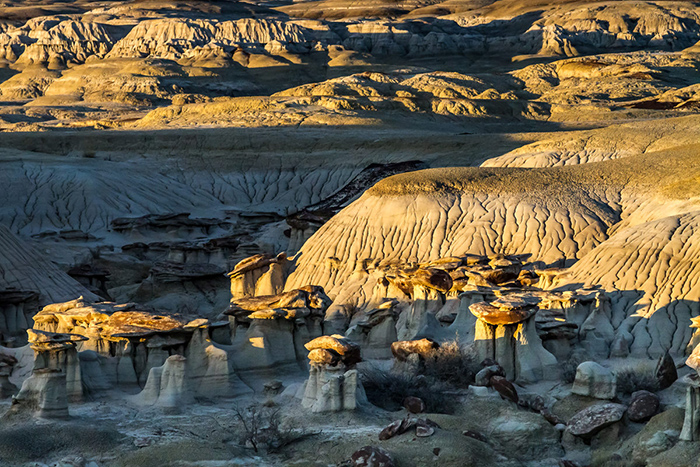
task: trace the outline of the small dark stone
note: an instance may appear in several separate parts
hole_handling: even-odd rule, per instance
[[[559,463],[560,467],[579,467],[579,465],[575,462],[570,460],[562,459],[558,461],[560,462]]]
[[[563,420],[549,410],[545,408],[543,408],[540,412],[543,417],[544,417],[546,421],[555,426],[559,424],[566,424]]]
[[[415,414],[422,413],[426,411],[426,406],[423,400],[417,397],[409,396],[404,399],[403,404],[404,408],[409,412]]]
[[[661,390],[668,388],[678,379],[678,375],[674,361],[667,351],[662,358],[660,358],[657,364],[655,374]]]
[[[498,362],[491,358],[486,358],[481,362],[481,366],[484,367],[499,365]]]
[[[540,412],[541,411],[545,408],[545,404],[544,400],[541,395],[537,395],[534,397],[529,401],[529,405],[532,410],[536,412]]]
[[[387,451],[379,447],[373,446],[365,446],[352,454],[351,459],[354,467],[393,467],[395,465],[391,456]]]
[[[416,436],[421,437],[428,437],[433,435],[435,431],[435,428],[425,420],[419,419],[416,423]]]
[[[398,420],[393,422],[386,427],[380,432],[379,436],[379,440],[383,441],[389,439],[398,434],[403,420]]]
[[[500,376],[493,376],[490,380],[490,385],[500,394],[502,398],[510,400],[517,404],[519,399],[517,392],[513,384],[504,377]]]
[[[660,405],[659,397],[648,391],[642,390],[632,394],[629,406],[627,412],[629,420],[635,422],[642,422],[648,420],[658,412]]]
[[[439,455],[441,451],[442,450],[438,447],[437,447],[433,449],[433,453],[435,456],[439,456]]]
[[[482,434],[478,432],[470,430],[466,430],[462,432],[462,434],[469,437],[481,442],[486,443],[488,444],[488,440],[485,435]]]

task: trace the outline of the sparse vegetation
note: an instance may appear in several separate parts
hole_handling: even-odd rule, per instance
[[[282,425],[279,407],[252,405],[245,409],[234,407],[235,418],[243,425],[243,437],[241,444],[257,453],[261,451],[273,453],[291,443],[316,434],[296,430],[292,427]]]
[[[395,411],[400,409],[405,398],[409,396],[417,397],[423,400],[426,405],[428,412],[448,413],[454,405],[448,392],[450,388],[447,384],[422,375],[412,375],[407,372],[399,371],[386,372],[379,368],[372,366],[361,369],[362,382],[369,401],[373,404],[388,411]]]
[[[634,391],[645,390],[652,392],[657,392],[660,388],[659,382],[655,375],[652,367],[636,365],[622,368],[616,370],[617,382],[617,392],[626,395],[632,394]]]
[[[578,366],[582,363],[590,360],[589,356],[584,352],[572,352],[568,360],[564,361],[561,365],[561,377],[563,382],[567,384],[571,384],[574,382]]]
[[[427,377],[435,379],[455,386],[464,388],[473,383],[477,372],[482,368],[476,356],[471,352],[471,348],[463,350],[458,339],[444,343],[429,356],[424,361],[420,372]]]

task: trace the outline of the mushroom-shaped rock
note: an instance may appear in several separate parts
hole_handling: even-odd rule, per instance
[[[18,388],[8,380],[14,368],[18,361],[14,356],[0,353],[0,398],[7,398],[17,393]]]
[[[570,420],[567,429],[572,435],[584,438],[589,438],[604,428],[621,420],[626,410],[624,405],[612,403],[596,405],[587,408],[574,415]]]
[[[517,293],[504,296],[488,302],[480,302],[469,305],[470,312],[478,318],[473,323],[474,334],[468,337],[474,341],[474,347],[481,359],[491,358],[499,362],[509,380],[525,382],[535,382],[556,375],[557,362],[555,357],[543,347],[542,342],[537,333],[536,323],[533,318],[538,309],[537,305],[541,299],[531,293]]]
[[[469,307],[470,311],[478,318],[488,324],[493,325],[507,325],[516,324],[525,321],[537,312],[537,307],[538,299],[516,299],[500,298],[490,302],[483,302],[474,304]]]
[[[614,398],[617,390],[616,375],[610,370],[602,366],[595,362],[583,362],[577,368],[576,374],[572,389],[572,393],[601,399],[610,399]]]
[[[34,369],[54,369],[63,372],[66,385],[67,396],[72,400],[81,400],[83,393],[80,363],[76,347],[76,343],[89,340],[85,336],[67,333],[58,333],[29,329],[27,333],[30,346],[35,353]]]
[[[337,335],[325,336],[320,336],[305,344],[305,348],[310,351],[323,349],[332,351],[339,355],[343,363],[348,367],[352,366],[361,361],[360,352],[360,347],[342,335]]]
[[[309,378],[305,384],[302,402],[302,406],[309,409],[313,412],[320,412],[350,410],[354,410],[359,402],[365,402],[366,396],[356,369],[346,369],[361,361],[359,346],[339,335],[322,336],[313,340],[306,344],[310,361]]]

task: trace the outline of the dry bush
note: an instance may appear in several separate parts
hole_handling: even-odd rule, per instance
[[[417,397],[423,400],[428,412],[447,413],[451,412],[453,397],[448,394],[449,387],[445,383],[420,375],[416,376],[402,371],[393,371],[387,372],[375,366],[367,366],[360,370],[363,385],[369,401],[374,405],[389,411],[401,410],[404,399],[409,396]]]
[[[638,365],[634,366],[623,367],[616,370],[617,384],[617,392],[625,395],[629,395],[636,391],[643,390],[654,392],[660,390],[660,386],[659,381],[654,372],[654,367],[646,365]]]
[[[251,405],[246,409],[241,409],[238,407],[234,407],[234,416],[242,424],[243,430],[243,434],[242,445],[248,448],[252,448],[256,453],[263,451],[272,453],[294,442],[310,436],[318,434],[297,431],[291,427],[283,427],[281,421],[280,408],[255,405]]]
[[[460,388],[465,388],[474,383],[476,374],[481,369],[481,365],[471,347],[463,350],[458,339],[441,344],[440,348],[435,351],[425,358],[421,372],[425,377],[433,378]]]

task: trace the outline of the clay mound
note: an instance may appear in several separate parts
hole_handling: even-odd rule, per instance
[[[620,230],[572,267],[569,274],[557,285],[578,284],[592,284],[601,286],[608,292],[613,304],[611,315],[602,318],[596,330],[610,343],[622,338],[632,354],[658,357],[668,350],[675,354],[683,354],[692,335],[691,318],[700,314],[700,212],[696,211],[686,214],[668,217]]]
[[[628,157],[656,151],[666,150],[684,144],[693,144],[700,136],[700,118],[695,116],[683,117],[614,125],[601,129],[559,133],[553,137],[522,146],[501,156],[492,158],[483,163],[482,167],[547,167],[588,163]]]
[[[43,304],[71,300],[83,295],[87,300],[95,300],[99,298],[59,269],[43,255],[26,243],[20,240],[4,226],[0,224],[0,249],[3,253],[0,257],[0,289],[9,289],[13,288],[18,290],[35,291],[40,294],[39,301]]]
[[[83,22],[60,16],[39,18],[28,21],[23,27],[9,29],[0,36],[0,58],[13,62],[19,67],[23,67],[35,64],[43,64],[55,69],[62,68],[69,64],[83,63],[89,56],[104,57],[111,48],[114,42],[111,36],[103,26],[95,23]]]
[[[182,58],[187,52],[198,48],[217,47],[229,47],[229,53],[239,45],[249,45],[262,47],[274,41],[281,43],[305,44],[311,41],[311,37],[300,27],[291,23],[262,19],[242,19],[234,21],[223,21],[181,18],[141,21],[124,38],[117,42],[108,57],[139,57],[146,56],[173,59]]]
[[[369,299],[375,279],[371,273],[372,265],[426,261],[450,255],[477,254],[531,254],[529,261],[570,264],[578,260],[574,275],[566,284],[602,285],[609,289],[623,290],[616,297],[607,327],[601,324],[601,333],[607,333],[605,341],[608,347],[619,334],[629,339],[618,344],[622,348],[634,340],[633,353],[658,354],[673,341],[673,351],[681,350],[689,338],[688,319],[697,307],[697,279],[700,269],[695,250],[695,216],[686,218],[682,214],[698,210],[700,194],[698,189],[697,144],[645,155],[577,166],[527,170],[454,168],[425,170],[389,177],[376,185],[326,224],[304,244],[297,256],[296,269],[289,278],[287,288],[303,282],[320,284],[332,299],[342,292],[343,300],[350,299],[362,304]],[[648,307],[649,315],[672,301],[680,302],[676,311],[659,313],[657,330],[647,332],[648,322],[641,323],[633,338],[627,335],[638,320],[631,314]],[[659,220],[673,215],[680,216],[675,220]],[[680,223],[689,223],[687,228],[673,227]]]

